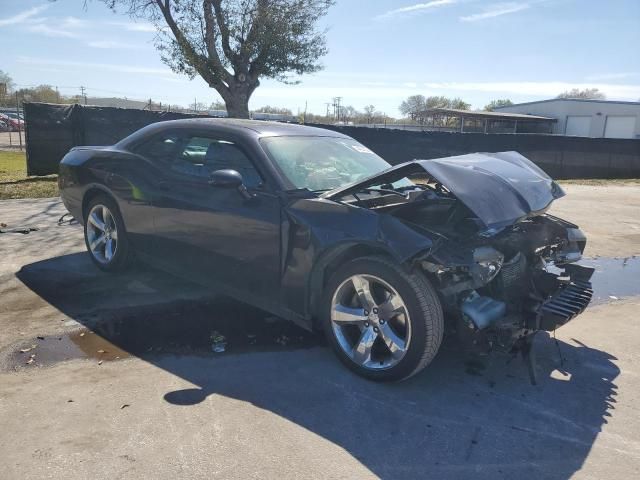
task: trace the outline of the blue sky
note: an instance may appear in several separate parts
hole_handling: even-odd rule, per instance
[[[332,97],[341,95],[343,104],[361,109],[370,103],[391,116],[399,116],[397,108],[402,100],[412,94],[459,96],[478,109],[494,98],[510,98],[516,102],[550,98],[571,87],[598,87],[611,99],[640,100],[640,0],[527,0],[505,1],[465,0],[339,0],[322,23],[329,28],[328,43],[330,52],[322,61],[325,67],[322,72],[301,77],[301,85],[289,86],[265,79],[252,98],[251,109],[268,104],[304,110],[306,100],[310,112],[322,113]],[[44,83],[58,86],[63,94],[75,94],[83,84],[89,96],[122,96],[187,105],[195,99],[207,103],[220,98],[200,80],[174,74],[161,62],[153,44],[153,26],[111,12],[97,0],[89,1],[85,11],[82,0],[59,0],[53,4],[43,0],[0,0],[0,35],[4,46],[0,50],[0,69],[9,73],[20,87]]]

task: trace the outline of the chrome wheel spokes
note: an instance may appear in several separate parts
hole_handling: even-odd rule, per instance
[[[366,368],[377,369],[390,368],[403,358],[408,348],[411,334],[408,310],[404,302],[396,290],[383,280],[373,275],[360,274],[349,277],[338,287],[332,299],[331,312],[332,328],[340,347],[355,363]]]
[[[87,218],[87,242],[91,253],[97,261],[104,264],[108,264],[116,254],[118,237],[117,226],[112,212],[105,205],[95,205],[91,210]]]

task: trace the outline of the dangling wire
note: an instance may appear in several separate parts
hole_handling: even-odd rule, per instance
[[[64,223],[70,224],[77,221],[69,212],[68,212],[64,214],[58,219],[57,223],[59,226],[63,224]],[[65,219],[68,215],[70,218],[66,220]]]

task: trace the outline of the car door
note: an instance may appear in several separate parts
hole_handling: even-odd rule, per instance
[[[154,199],[153,216],[155,230],[154,255],[177,273],[202,283],[218,284],[237,296],[251,294],[250,302],[257,304],[274,301],[279,291],[280,239],[280,200],[269,188],[244,149],[222,135],[205,133],[185,137],[183,146],[166,168]],[[212,172],[221,169],[233,169],[241,173],[251,199],[242,195],[238,190],[211,186],[208,181]]]

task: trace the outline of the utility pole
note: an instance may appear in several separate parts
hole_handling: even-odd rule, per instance
[[[87,103],[86,88],[83,86],[81,86],[79,87],[81,91],[81,95],[84,99],[84,105],[87,105]]]
[[[20,114],[19,101],[18,92],[15,93],[16,101],[16,111],[18,118],[17,117],[18,123],[18,129],[19,139],[20,151],[23,151],[22,135],[21,131],[22,129],[20,121],[21,117]]]
[[[60,103],[60,95],[57,85],[55,88],[56,92],[56,95],[57,103]]]
[[[333,101],[334,119],[338,121],[340,120],[340,105],[342,98],[343,97],[335,97],[332,99]]]

